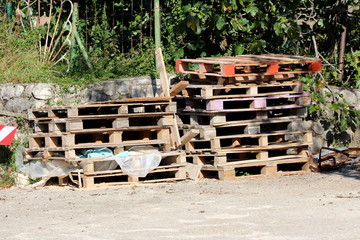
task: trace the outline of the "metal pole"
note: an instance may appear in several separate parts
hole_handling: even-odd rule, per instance
[[[160,7],[159,0],[154,0],[154,21],[155,39],[155,49],[157,49],[161,47],[160,29]]]
[[[12,13],[13,9],[12,6],[12,2],[7,2],[6,5],[6,14],[8,18],[8,22],[10,23],[12,19]]]
[[[344,24],[342,27],[343,31],[341,34],[340,48],[339,57],[339,71],[338,77],[340,81],[341,82],[342,82],[344,74],[344,58],[345,54],[346,42],[347,28]]]

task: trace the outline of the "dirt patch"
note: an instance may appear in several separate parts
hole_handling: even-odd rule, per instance
[[[262,179],[223,182],[215,180],[188,181],[173,183],[150,184],[115,187],[104,189],[85,190],[67,187],[62,188],[51,186],[34,190],[0,190],[0,234],[2,239],[64,239],[68,238],[85,239],[265,239],[353,239],[360,236],[360,230],[355,224],[359,222],[360,210],[360,187],[360,172],[353,170],[346,171],[323,174],[318,173],[301,176],[281,177]]]

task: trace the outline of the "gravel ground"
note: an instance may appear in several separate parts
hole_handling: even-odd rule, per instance
[[[262,240],[275,239],[325,239],[360,239],[360,172],[352,169],[323,174],[317,173],[308,175],[222,182],[214,180],[186,181],[180,182],[136,185],[87,190],[68,187],[47,186],[43,188],[28,190],[9,189],[0,191],[0,233],[1,239],[126,239],[258,239]]]

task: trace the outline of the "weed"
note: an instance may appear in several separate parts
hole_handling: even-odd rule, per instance
[[[236,176],[250,176],[252,175],[248,172],[240,170],[236,170]]]

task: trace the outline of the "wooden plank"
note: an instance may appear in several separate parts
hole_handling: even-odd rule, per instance
[[[157,50],[156,48],[155,55],[158,69],[160,73],[160,80],[161,84],[162,92],[161,96],[169,97],[170,96],[169,89],[169,82],[167,74],[165,65],[161,48],[158,48]]]
[[[187,177],[193,180],[198,180],[202,166],[200,165],[188,163],[187,164],[185,167],[186,167]]]
[[[170,90],[170,96],[176,96],[176,94],[177,94],[186,88],[189,84],[189,82],[187,81],[181,81],[179,82],[173,86]]]
[[[16,113],[11,112],[3,110],[0,110],[0,116],[3,115],[3,116],[16,117],[26,117],[26,114]]]
[[[179,149],[179,147],[181,144],[181,140],[179,132],[177,120],[175,114],[173,116],[173,123],[171,127],[171,134],[172,140],[176,149]]]
[[[132,98],[122,99],[106,101],[96,102],[91,102],[87,103],[87,105],[102,104],[106,104],[123,103],[141,102],[155,102],[170,101],[171,99],[170,97],[166,96],[164,97],[148,97]]]
[[[192,129],[189,131],[181,137],[181,142],[179,146],[176,148],[179,149],[183,146],[193,138],[199,134],[200,132],[200,131],[196,129]]]

